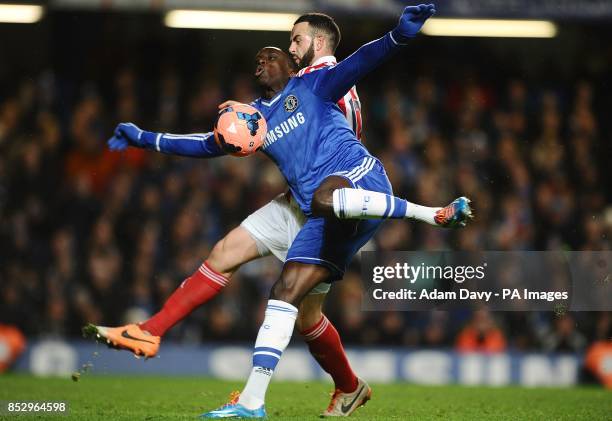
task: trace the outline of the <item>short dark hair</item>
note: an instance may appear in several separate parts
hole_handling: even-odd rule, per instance
[[[328,37],[332,51],[334,53],[341,40],[340,29],[332,17],[322,13],[308,13],[300,16],[294,23],[294,25],[299,23],[306,22],[313,27],[315,31],[320,31],[325,33]]]

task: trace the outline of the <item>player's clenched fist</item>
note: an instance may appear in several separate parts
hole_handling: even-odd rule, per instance
[[[115,129],[113,137],[110,138],[107,143],[110,150],[117,151],[124,151],[128,146],[143,147],[144,143],[141,139],[143,131],[133,123],[120,123]]]
[[[402,43],[415,36],[419,32],[426,20],[436,12],[434,4],[421,4],[417,6],[409,6],[405,8],[399,20],[398,26],[392,31],[393,38],[398,42]]]

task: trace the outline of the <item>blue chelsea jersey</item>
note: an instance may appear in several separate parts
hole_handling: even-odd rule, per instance
[[[310,215],[311,200],[314,192],[325,178],[338,172],[351,170],[361,165],[370,154],[356,138],[344,115],[336,103],[365,75],[401,48],[389,32],[383,37],[364,45],[344,60],[334,65],[290,79],[284,89],[270,100],[258,99],[251,104],[266,117],[268,131],[262,150],[275,162],[286,179],[296,200],[305,214]],[[206,158],[224,155],[225,151],[216,143],[212,132],[201,134],[178,135],[150,132],[143,132],[138,136],[143,147],[170,154]]]
[[[368,151],[356,138],[341,110],[334,101],[317,96],[313,90],[316,74],[314,73],[291,78],[283,90],[270,100],[258,99],[251,104],[263,114],[267,122],[267,134],[262,149],[277,165],[287,181],[291,191],[304,213],[309,216],[312,195],[325,178],[337,172],[351,169],[361,164],[365,156],[370,156]],[[321,69],[317,73],[326,71]]]

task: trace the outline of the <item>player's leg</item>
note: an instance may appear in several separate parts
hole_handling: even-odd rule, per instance
[[[201,266],[177,288],[164,304],[161,310],[146,321],[140,324],[141,329],[155,336],[162,336],[172,327],[189,315],[194,309],[215,297],[223,288],[237,269],[243,264],[261,256],[257,244],[244,227],[240,226],[231,231],[222,239],[216,243],[207,259],[203,262]]]
[[[358,183],[368,172],[373,171],[379,166],[382,171],[382,164],[373,161],[369,164],[365,163],[365,170],[360,171],[356,169],[341,175],[328,177],[314,193],[311,208],[314,216],[335,217],[342,219],[415,219],[435,226],[446,227],[463,227],[472,216],[469,199],[462,197],[456,199],[450,204],[444,207],[430,207],[419,205],[380,191],[373,191],[361,188],[357,189],[352,185],[347,186],[347,178],[353,184]]]
[[[324,370],[330,374],[335,384],[335,390],[341,393],[354,393],[358,388],[359,381],[352,369],[346,356],[338,333],[333,325],[322,313],[322,306],[325,297],[330,288],[330,283],[321,283],[308,293],[300,305],[296,324],[299,331],[307,343],[310,352]],[[305,217],[296,202],[289,196],[285,194],[277,197],[272,202],[275,206],[266,212],[260,211],[249,217],[242,225],[248,229],[252,236],[262,243],[280,260],[284,262],[290,247],[305,222]]]
[[[352,393],[357,389],[358,379],[351,367],[343,347],[339,334],[333,325],[322,312],[326,292],[316,293],[311,292],[301,302],[296,323],[297,328],[307,344],[310,352],[317,361],[323,370],[331,376],[335,385],[335,390],[339,390],[345,393]]]
[[[306,342],[311,353],[323,369],[332,377],[335,387],[330,403],[321,416],[348,416],[358,407],[364,404],[371,397],[371,390],[365,381],[357,377],[351,367],[343,347],[339,334],[333,325],[322,312],[323,305],[330,285],[325,283],[317,286],[303,299],[300,305],[296,325],[298,330]]]
[[[259,257],[272,253],[281,260],[285,258],[287,249],[288,227],[284,221],[289,218],[287,200],[282,194],[247,217],[240,226],[234,229],[214,246],[209,256],[200,268],[192,276],[204,282],[191,282],[189,277],[176,291],[164,306],[167,311],[163,310],[140,326],[154,335],[163,335],[169,328],[188,315],[193,309],[209,300],[218,294],[234,273],[244,264]],[[173,296],[178,294],[177,306],[173,305]],[[192,284],[197,291],[188,291]],[[187,293],[183,294],[185,288]]]
[[[237,402],[204,415],[211,417],[217,417],[233,415],[250,416],[261,416],[264,412],[263,405],[266,391],[275,368],[292,335],[299,306],[308,292],[322,282],[331,282],[342,278],[347,264],[354,255],[372,236],[382,221],[378,220],[356,221],[343,221],[336,218],[317,218],[308,219],[296,237],[287,255],[287,259],[280,278],[273,286],[262,326],[259,331],[253,355],[253,367],[246,385]],[[341,406],[346,406],[346,415],[369,399],[370,389],[364,382],[363,387],[359,392],[356,400],[350,402],[342,401]]]
[[[299,312],[296,321],[296,327],[300,333],[305,335],[309,330],[320,322],[324,316],[323,311],[323,306],[328,292],[320,292],[318,293],[309,293],[302,301],[299,306]],[[305,338],[306,342],[310,338]]]
[[[268,385],[276,366],[292,335],[300,303],[304,296],[318,284],[330,279],[331,273],[327,267],[319,265],[307,264],[296,262],[287,262],[284,266],[281,275],[272,288],[265,314],[264,320],[258,334],[253,355],[253,368],[245,387],[239,398],[239,403],[249,409],[255,409],[263,406]]]
[[[157,354],[161,338],[166,331],[189,315],[194,309],[208,301],[217,295],[229,281],[234,272],[243,264],[262,255],[261,245],[256,242],[244,227],[239,226],[229,233],[214,246],[209,256],[193,274],[184,280],[166,301],[160,311],[141,324],[133,324],[117,327],[112,327],[88,325],[84,329],[85,333],[100,340],[105,340],[111,346],[132,351],[136,355],[142,355],[149,358]]]
[[[207,418],[221,418],[234,417],[253,418],[265,417],[265,395],[275,368],[291,338],[297,317],[299,305],[304,296],[318,284],[331,278],[331,272],[327,267],[319,265],[294,262],[286,262],[279,278],[272,288],[269,301],[266,308],[264,320],[259,330],[253,353],[253,367],[245,386],[237,401],[233,401],[216,410],[203,414]]]
[[[172,326],[187,316],[193,309],[209,300],[219,293],[232,275],[243,263],[271,253],[284,262],[290,242],[303,224],[302,216],[292,213],[292,208],[284,195],[280,195],[247,217],[242,224],[217,243],[208,258],[200,268],[178,288],[164,305],[161,311],[140,325],[134,324],[117,328],[111,328],[88,325],[84,330],[87,334],[106,341],[111,346],[131,350],[137,355],[154,356],[159,347],[160,337]]]

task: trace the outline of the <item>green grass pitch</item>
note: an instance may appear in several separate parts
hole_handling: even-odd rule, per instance
[[[85,374],[78,382],[57,378],[38,378],[21,375],[0,375],[0,400],[68,401],[70,410],[68,416],[40,415],[0,415],[0,419],[15,420],[37,419],[46,420],[170,420],[178,419],[193,420],[202,412],[215,408],[225,402],[230,391],[240,389],[241,383],[196,378],[168,377],[105,376]],[[510,420],[522,419],[543,420],[612,420],[612,393],[596,387],[566,388],[545,388],[434,386],[419,386],[404,384],[386,385],[373,385],[373,397],[369,403],[355,412],[352,418],[363,420],[445,420],[449,419],[466,420],[489,419]],[[316,419],[329,400],[330,385],[322,382],[273,382],[268,395],[268,417],[273,420]]]

